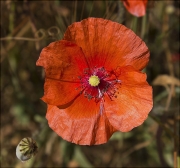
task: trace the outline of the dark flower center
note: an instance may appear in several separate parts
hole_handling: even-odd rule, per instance
[[[98,102],[103,98],[104,94],[107,94],[112,101],[113,96],[114,97],[117,97],[118,92],[117,91],[117,85],[115,84],[121,83],[121,81],[117,79],[117,77],[114,71],[109,71],[111,72],[106,71],[104,67],[99,67],[101,68],[97,68],[89,69],[90,68],[84,69],[84,73],[83,76],[80,77],[81,84],[81,88],[82,92],[86,98],[91,99],[95,99],[96,102]]]

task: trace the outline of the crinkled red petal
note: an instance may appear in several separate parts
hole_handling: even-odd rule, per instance
[[[43,66],[45,70],[45,76],[46,78],[44,88],[44,95],[42,99],[44,101],[49,104],[59,106],[66,104],[73,100],[79,93],[79,91],[77,91],[77,88],[80,87],[80,82],[78,78],[78,77],[82,75],[84,69],[88,67],[88,66],[83,53],[80,47],[79,47],[75,44],[74,43],[63,40],[59,41],[57,41],[52,43],[48,46],[43,49],[37,62],[36,65],[41,66]]]
[[[45,70],[45,77],[47,78],[58,79],[62,81],[77,81],[79,75],[82,75],[83,70],[88,66],[81,48],[75,44],[69,41],[64,40],[60,40],[60,41],[53,42],[48,45],[48,46],[44,48],[40,54],[40,56],[36,63],[37,66],[43,66]]]
[[[146,12],[146,10],[147,0],[123,0],[123,3],[126,8],[131,14],[136,16],[139,17],[144,16]]]
[[[121,67],[129,65],[133,66],[136,70],[142,70],[147,64],[149,60],[149,51],[145,43],[132,31],[121,24],[100,18],[88,18],[80,22],[76,22],[69,26],[66,32],[65,31],[64,39],[75,43],[81,47],[90,67],[100,67],[104,66],[107,69],[113,69],[119,66]]]
[[[80,90],[76,88],[78,88],[80,87],[80,83],[66,82],[64,82],[52,79],[47,78],[45,79],[44,90],[44,97],[43,95],[42,100],[48,104],[59,106],[64,106],[66,105],[80,94]]]
[[[110,123],[111,123],[113,127],[120,131],[125,132],[129,131],[135,127],[139,126],[140,125],[144,122],[153,106],[152,93],[152,88],[146,81],[146,75],[143,73],[137,71],[133,68],[128,66],[129,67],[124,67],[118,70],[119,71],[119,75],[118,79],[122,82],[118,86],[118,91],[117,98],[116,98],[112,101],[108,98],[105,99],[105,111]]]
[[[48,121],[49,126],[60,136],[67,141],[81,145],[96,145],[106,143],[114,132],[116,131],[111,125],[108,120],[105,114],[105,113],[100,114],[100,106],[93,101],[90,101],[82,95],[76,99],[72,105],[65,109],[61,109],[55,106],[49,105],[48,106],[46,117]]]

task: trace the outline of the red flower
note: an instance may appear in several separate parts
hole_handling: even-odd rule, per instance
[[[67,28],[63,40],[53,42],[48,46],[43,49],[37,62],[37,66],[44,66],[46,76],[44,88],[45,91],[42,100],[48,104],[48,108],[46,117],[51,128],[64,139],[71,142],[82,145],[89,145],[106,143],[111,136],[116,131],[126,132],[142,124],[147,117],[152,107],[152,89],[146,81],[146,75],[140,71],[146,66],[149,60],[149,51],[144,42],[129,29],[122,25],[112,21],[99,18],[89,18],[78,22],[74,23]]]
[[[149,0],[123,0],[123,3],[126,8],[131,14],[136,16],[139,17],[144,16],[146,12],[146,8],[147,2]]]

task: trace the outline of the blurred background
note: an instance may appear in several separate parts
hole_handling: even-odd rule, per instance
[[[126,9],[121,0],[111,1],[63,1],[59,0],[53,1],[43,1],[18,0],[8,1],[1,1],[1,21],[0,25],[1,31],[1,141],[1,153],[0,160],[2,168],[6,168],[13,167],[17,168],[44,167],[108,167],[167,167],[177,167],[179,155],[179,125],[180,117],[179,110],[180,82],[179,63],[180,59],[179,46],[179,30],[180,2],[175,0],[167,1],[148,1],[146,15],[142,17],[137,17],[130,14]],[[61,39],[68,25],[76,21],[79,21],[88,17],[99,17],[108,19],[122,24],[131,29],[146,42],[151,54],[150,61],[145,71],[148,77],[148,81],[153,87],[154,106],[147,120],[140,126],[127,133],[116,132],[106,144],[95,146],[80,146],[65,141],[54,133],[49,127],[45,118],[46,112],[46,104],[39,99],[43,96],[44,73],[41,67],[36,67],[36,62],[43,47],[47,46],[51,42]],[[30,160],[26,162],[22,162],[16,158],[16,147],[23,137],[32,137],[36,142],[38,146],[38,153]]]

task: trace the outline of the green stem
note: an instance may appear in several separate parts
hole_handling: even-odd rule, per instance
[[[134,17],[132,20],[131,28],[136,34],[137,32],[137,21],[138,21],[137,17]]]

